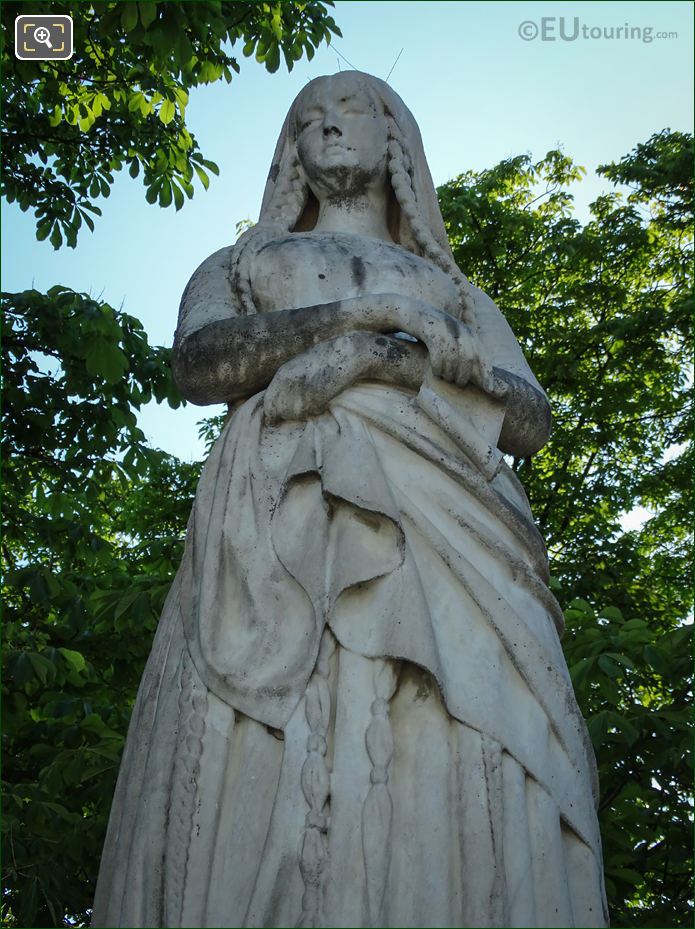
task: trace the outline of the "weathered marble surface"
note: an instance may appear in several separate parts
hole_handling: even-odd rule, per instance
[[[203,262],[182,296],[173,369],[183,392],[195,403],[228,402],[236,407],[203,472],[189,526],[185,556],[165,608],[134,712],[111,815],[94,910],[94,926],[606,926],[594,761],[560,648],[562,613],[547,587],[547,556],[521,487],[501,454],[530,455],[548,440],[549,406],[499,309],[453,263],[415,120],[386,83],[354,71],[312,81],[295,101],[282,128],[257,226]]]

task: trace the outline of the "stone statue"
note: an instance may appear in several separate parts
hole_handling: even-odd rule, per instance
[[[188,528],[185,556],[166,604],[135,708],[117,785],[94,907],[95,927],[390,927],[605,926],[607,922],[597,821],[595,763],[559,644],[563,615],[548,588],[547,555],[522,489],[501,454],[530,455],[548,440],[550,408],[499,308],[463,275],[453,260],[415,120],[387,83],[360,72],[344,72],[310,82],[293,103],[280,134],[257,225],[201,264],[183,294],[174,347],[174,373],[184,395],[196,404],[228,402],[234,410],[203,471]]]

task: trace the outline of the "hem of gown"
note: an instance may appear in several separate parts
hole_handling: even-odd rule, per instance
[[[191,741],[179,736],[169,758],[158,759],[172,771],[196,771],[195,795],[188,826],[175,842],[186,844],[186,866],[188,885],[166,864],[173,854],[171,818],[156,840],[162,852],[144,854],[141,823],[153,819],[148,784],[131,789],[133,771],[122,770],[125,786],[118,796],[139,822],[130,838],[127,871],[131,876],[144,866],[143,883],[159,879],[151,865],[161,853],[165,874],[159,905],[149,913],[123,895],[106,907],[113,917],[94,926],[391,926],[395,927],[484,926],[607,926],[601,900],[600,858],[564,824],[553,799],[498,742],[452,718],[430,673],[414,664],[363,657],[344,647],[326,630],[315,671],[283,734],[231,709],[211,693],[206,693],[203,733],[192,763],[179,757],[191,752]],[[179,728],[195,692],[205,688],[199,680],[189,685],[189,694],[158,708],[159,723]],[[182,649],[170,648],[165,678],[182,677]],[[176,795],[171,790],[158,798],[170,818]],[[161,737],[153,730],[149,735],[150,757],[159,754]],[[180,918],[163,921],[156,913],[173,915],[177,905]]]

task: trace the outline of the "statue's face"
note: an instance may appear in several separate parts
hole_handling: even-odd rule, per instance
[[[387,127],[384,115],[377,103],[357,75],[347,72],[315,81],[305,92],[299,103],[296,116],[298,154],[308,183],[314,193],[320,200],[327,196],[347,197],[357,195],[369,186],[384,185],[387,171]]]

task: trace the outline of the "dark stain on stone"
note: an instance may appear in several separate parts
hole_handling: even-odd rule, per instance
[[[295,234],[287,234],[289,235],[275,238],[261,246],[258,251],[258,256],[266,250],[271,250],[280,246],[285,246],[290,245],[295,247],[302,248],[302,239]]]
[[[423,677],[418,684],[417,690],[415,695],[414,702],[419,703],[423,703],[430,697],[431,689],[426,679]]]
[[[394,340],[390,340],[387,352],[387,356],[388,360],[395,362],[399,361],[405,357],[408,353],[408,348],[404,345],[399,343]]]
[[[459,328],[456,321],[449,314],[445,314],[445,324],[447,329],[451,335],[455,338],[457,338],[459,334]]]
[[[268,177],[274,183],[277,179],[279,172],[280,166],[277,162],[271,166]]]
[[[353,256],[351,260],[351,271],[353,279],[358,288],[361,288],[364,283],[366,275],[366,269],[363,260],[358,256]]]

